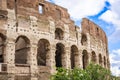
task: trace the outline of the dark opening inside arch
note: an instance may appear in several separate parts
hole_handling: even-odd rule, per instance
[[[15,63],[18,64],[27,64],[28,57],[30,49],[29,44],[30,46],[30,41],[27,37],[23,36],[19,36],[16,40],[15,51]]]
[[[94,51],[92,51],[92,55],[91,60],[93,63],[96,63],[96,55]]]
[[[89,53],[85,50],[84,49],[82,53],[83,57],[82,55],[83,67],[84,70],[87,66],[88,64],[88,57],[89,59],[88,54]]]
[[[104,55],[104,67],[106,67],[106,59]]]
[[[38,43],[37,56],[37,64],[40,66],[46,66],[47,65],[47,61],[48,57],[47,55],[49,55],[50,49],[50,45],[48,40],[44,39],[40,39]]]
[[[86,44],[87,46],[87,37],[84,33],[83,35],[82,33],[81,44],[85,46]]]
[[[64,34],[62,30],[60,28],[56,28],[55,33],[55,39],[62,40],[63,40],[63,36]]]
[[[56,67],[62,67],[63,66],[62,63],[63,65],[62,61],[62,57],[64,53],[64,45],[61,43],[57,43],[56,46],[56,53],[55,51],[56,56],[55,54]]]
[[[4,45],[5,47],[4,43],[6,39],[6,37],[2,34],[0,32],[0,63],[3,63],[4,61],[4,54],[3,56],[4,52]]]
[[[77,66],[76,65],[75,63],[77,63],[74,61],[77,61],[78,52],[78,48],[74,45],[72,45],[71,48],[71,59],[70,57],[71,61],[71,69],[72,69]]]
[[[100,53],[99,56],[99,63],[102,67],[102,57]]]

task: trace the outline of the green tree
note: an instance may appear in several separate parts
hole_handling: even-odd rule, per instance
[[[86,69],[82,70],[84,69],[75,68],[73,69],[69,69],[59,68],[57,69],[57,73],[53,75],[52,74],[51,80],[115,80],[111,78],[111,76],[110,71],[96,64],[91,63],[91,64],[88,65]]]

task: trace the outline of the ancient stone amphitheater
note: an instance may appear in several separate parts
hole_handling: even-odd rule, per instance
[[[56,69],[56,67],[61,67],[74,69],[72,68],[77,67],[85,69],[84,68],[91,62],[93,62],[102,66],[109,69],[109,60],[108,47],[107,38],[105,33],[101,28],[91,21],[85,18],[83,18],[81,24],[81,28],[75,25],[74,21],[71,20],[69,15],[66,9],[55,4],[42,0],[0,0],[0,74],[1,76],[7,78],[3,80],[48,80],[49,75],[53,73]]]

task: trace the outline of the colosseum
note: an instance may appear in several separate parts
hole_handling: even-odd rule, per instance
[[[98,26],[87,18],[83,18],[81,23],[81,27],[76,26],[73,20],[70,19],[70,15],[68,14],[67,9],[64,8],[55,4],[42,0],[0,0],[0,75],[3,76],[7,75],[6,79],[4,80],[48,80],[49,75],[55,72],[56,71],[56,67],[61,67],[73,69],[75,67],[77,67],[85,69],[88,64],[88,63],[93,62],[102,66],[109,69],[110,63],[109,65],[109,61],[108,46],[107,37],[104,31]],[[37,77],[39,76],[40,78]]]

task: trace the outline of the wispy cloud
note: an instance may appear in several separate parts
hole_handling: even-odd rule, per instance
[[[78,20],[84,17],[95,15],[99,13],[103,8],[105,5],[105,1],[107,0],[53,0],[53,2],[64,7],[68,9],[68,11],[73,19],[76,20]],[[46,1],[50,1],[52,0],[48,0]]]
[[[120,49],[116,49],[118,50],[113,50],[110,55],[111,68],[112,74],[118,76],[120,76],[120,57],[119,59],[120,53]]]
[[[119,7],[120,3],[120,0],[108,0],[108,1],[111,5],[109,10],[104,13],[103,14],[103,15],[99,17],[101,19],[109,23],[112,23],[114,26],[115,30],[112,34],[112,35],[109,36],[109,41],[114,42],[112,43],[116,43],[116,42],[120,41],[120,5]]]

